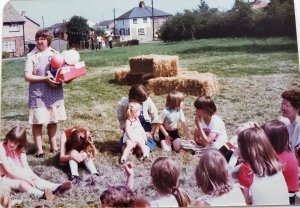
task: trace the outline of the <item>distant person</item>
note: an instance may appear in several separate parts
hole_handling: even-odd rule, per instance
[[[283,174],[287,184],[290,197],[289,196],[290,201],[290,205],[295,205],[296,194],[299,190],[298,164],[296,156],[289,146],[289,136],[288,131],[286,125],[282,122],[278,120],[273,120],[264,124],[262,127],[264,130],[272,145],[278,156],[279,160],[283,166]]]
[[[196,168],[195,174],[198,186],[205,195],[200,197],[196,200],[195,207],[221,206],[245,206],[246,204],[244,196],[239,186],[232,184],[228,171],[227,163],[224,157],[218,150],[213,149],[204,152],[201,157],[199,163]]]
[[[282,93],[281,98],[282,96],[281,106],[281,108],[280,106],[282,116],[288,118],[290,122],[287,126],[289,135],[289,144],[290,144],[293,151],[296,151],[296,146],[300,144],[300,90],[290,89],[292,90],[287,90]]]
[[[101,35],[97,36],[98,45],[98,49],[101,50],[102,46],[103,39]]]
[[[172,147],[175,151],[179,151],[180,149],[181,138],[179,134],[178,128],[179,122],[181,125],[186,139],[190,141],[190,134],[182,108],[183,106],[184,96],[181,92],[177,91],[171,91],[166,98],[166,108],[160,113],[158,122],[159,132],[159,137],[162,149],[168,151],[172,150]]]
[[[60,151],[60,160],[59,158],[60,163],[68,163],[70,168],[71,174],[71,180],[76,183],[78,183],[81,181],[81,177],[79,176],[78,167],[79,163],[83,163],[87,169],[90,173],[97,176],[99,175],[93,161],[97,153],[97,151],[93,143],[93,139],[90,132],[85,128],[76,127],[65,130],[61,136]]]
[[[24,74],[25,80],[29,82],[29,99],[28,103],[29,111],[29,122],[32,126],[32,133],[36,148],[35,158],[44,158],[44,153],[42,147],[42,126],[47,124],[47,133],[50,143],[50,152],[57,152],[58,148],[56,140],[57,124],[60,121],[67,120],[64,103],[64,96],[62,84],[58,84],[51,77],[47,76],[47,72],[51,70],[49,62],[49,57],[59,53],[50,47],[53,36],[47,29],[41,29],[35,34],[36,46],[27,56]]]
[[[247,205],[289,205],[289,199],[288,188],[282,172],[282,166],[277,157],[277,155],[265,133],[264,130],[258,127],[252,127],[254,128],[249,128],[239,133],[238,138],[238,146],[242,160],[244,161],[239,170],[238,179],[241,186],[243,186],[243,193],[245,197]]]
[[[140,160],[143,160],[149,156],[150,149],[149,148],[146,144],[147,140],[147,136],[145,131],[141,124],[139,118],[141,111],[141,106],[139,103],[135,102],[130,102],[127,107],[127,118],[125,124],[125,132],[123,137],[123,141],[126,145],[126,147],[123,152],[120,161],[121,165],[125,163],[130,152],[131,151],[136,147],[140,148],[143,155]]]
[[[151,179],[153,186],[155,190],[155,195],[148,197],[139,197],[136,201],[136,207],[188,207],[191,202],[189,197],[186,192],[179,187],[179,183],[180,169],[178,165],[175,161],[170,158],[166,157],[158,157],[153,163],[150,172]]]
[[[156,143],[154,139],[155,133],[157,128],[158,116],[158,112],[156,107],[151,98],[149,97],[145,86],[141,84],[134,84],[129,90],[128,97],[123,97],[119,102],[117,106],[117,118],[119,122],[121,128],[125,133],[127,107],[129,102],[136,102],[141,105],[141,109],[139,119],[145,131],[147,136],[147,140],[146,144],[152,152],[157,147]],[[126,146],[123,142],[123,135],[120,140],[121,150],[122,152]]]
[[[113,39],[111,35],[110,34],[108,40],[109,42],[109,46],[111,50],[113,48],[112,43],[112,41]]]
[[[4,139],[0,144],[0,175],[2,178],[2,182],[10,188],[16,190],[29,193],[42,198],[51,200],[54,199],[54,195],[58,193],[63,193],[71,188],[71,182],[67,181],[61,184],[57,183],[53,183],[43,179],[38,176],[33,172],[28,163],[26,153],[27,141],[26,132],[25,128],[16,126],[11,129],[6,135]]]

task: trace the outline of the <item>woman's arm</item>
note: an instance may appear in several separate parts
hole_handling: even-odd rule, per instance
[[[32,82],[46,82],[52,87],[57,87],[58,82],[57,84],[52,78],[47,76],[48,77],[45,77],[34,75],[30,72],[26,71],[24,73],[25,81]]]

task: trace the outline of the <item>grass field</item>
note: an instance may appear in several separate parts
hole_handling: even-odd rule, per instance
[[[109,185],[125,183],[124,172],[118,161],[118,154],[117,144],[121,135],[115,113],[115,106],[122,97],[127,95],[130,86],[117,85],[113,82],[115,69],[121,66],[128,65],[128,58],[138,55],[147,54],[179,55],[179,66],[202,72],[213,72],[219,79],[220,89],[214,96],[215,101],[218,109],[217,114],[224,119],[229,137],[233,136],[236,128],[239,124],[251,120],[261,124],[269,120],[279,118],[279,111],[280,95],[286,88],[300,88],[298,65],[297,44],[296,39],[282,38],[271,38],[269,39],[210,39],[172,43],[155,42],[142,44],[138,46],[121,47],[99,51],[81,52],[81,58],[88,67],[88,76],[77,79],[70,84],[64,86],[66,107],[68,120],[59,124],[58,137],[64,129],[75,126],[83,126],[89,128],[96,139],[95,144],[99,151],[95,163],[99,170],[100,177],[91,178],[84,169],[80,171],[83,176],[83,182],[53,202],[48,202],[34,198],[31,200],[27,194],[16,194],[15,198],[23,201],[21,206],[32,207],[42,204],[52,207],[97,207],[99,203],[99,196]],[[49,150],[48,138],[44,135],[44,149],[46,153],[46,161],[35,159],[32,155],[34,148],[30,126],[27,122],[28,118],[27,101],[28,95],[27,90],[28,84],[24,80],[23,76],[24,60],[2,61],[1,135],[2,139],[8,130],[15,125],[20,125],[26,127],[30,145],[28,157],[30,164],[38,175],[49,180],[59,182],[66,180],[67,176],[57,164],[57,158]],[[202,194],[196,186],[194,171],[198,158],[187,153],[167,153],[157,149],[152,155],[151,160],[143,163],[139,162],[134,156],[129,159],[135,163],[136,176],[135,191],[138,195],[147,195],[153,193],[149,172],[152,160],[159,156],[166,155],[176,159],[181,166],[181,174],[180,184],[188,193],[193,200]],[[186,96],[184,110],[191,132],[193,129],[193,102],[196,97],[192,96]],[[160,96],[151,95],[159,111],[163,109],[166,95]]]

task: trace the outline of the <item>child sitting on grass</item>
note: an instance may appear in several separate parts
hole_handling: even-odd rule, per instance
[[[6,135],[5,139],[0,144],[0,175],[2,178],[2,183],[9,187],[9,188],[32,194],[50,200],[54,199],[54,194],[61,193],[65,192],[71,188],[71,182],[67,181],[61,184],[55,183],[50,182],[41,178],[34,173],[30,167],[28,163],[26,153],[27,141],[26,132],[25,128],[16,126],[9,131]]]
[[[128,105],[127,114],[127,118],[125,124],[125,132],[123,138],[123,143],[126,143],[126,147],[123,152],[120,161],[121,164],[124,164],[126,162],[127,158],[130,153],[135,147],[139,147],[141,150],[143,155],[140,160],[143,160],[149,156],[150,150],[148,146],[146,145],[147,137],[146,133],[141,124],[139,117],[141,109],[141,105],[139,103],[135,102],[130,102]]]
[[[294,205],[295,203],[296,194],[299,190],[298,166],[298,162],[296,156],[289,146],[289,137],[288,130],[285,124],[278,120],[273,120],[266,123],[262,126],[272,145],[278,156],[279,160],[283,166],[283,174],[287,184],[289,193],[290,205]]]
[[[180,169],[177,163],[173,160],[167,157],[158,157],[153,163],[150,172],[151,177],[153,186],[156,192],[154,196],[148,197],[141,197],[136,200],[135,206],[138,207],[188,207],[191,203],[190,199],[185,191],[179,188],[179,183]]]
[[[228,171],[227,163],[223,155],[217,150],[212,149],[204,152],[201,157],[198,165],[195,172],[198,187],[200,188],[205,195],[196,200],[195,206],[199,207],[216,206],[246,206],[245,199],[241,190],[240,187],[233,185],[230,178]]]
[[[71,171],[71,180],[76,183],[80,182],[81,178],[78,171],[78,163],[84,163],[84,164],[90,173],[98,176],[98,173],[94,164],[93,159],[97,153],[97,151],[93,143],[93,139],[90,133],[87,129],[83,128],[76,127],[66,130],[61,136],[60,163],[68,163]]]
[[[172,146],[175,151],[177,151],[181,149],[180,145],[181,141],[178,130],[178,123],[181,122],[184,133],[187,140],[190,140],[190,135],[188,127],[182,108],[182,105],[184,100],[184,96],[181,92],[177,91],[172,91],[167,95],[166,102],[166,108],[160,113],[159,118],[159,137],[161,142],[161,146],[163,150],[170,151],[172,150]]]
[[[241,186],[243,186],[243,192],[247,205],[289,205],[289,198],[287,185],[282,172],[282,166],[278,159],[277,155],[263,129],[256,127],[249,128],[239,133],[238,138],[238,146],[242,160],[244,161],[239,170],[238,179]]]

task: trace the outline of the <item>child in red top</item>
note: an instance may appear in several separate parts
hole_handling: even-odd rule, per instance
[[[289,145],[289,136],[288,131],[286,125],[282,122],[278,120],[273,120],[268,122],[262,126],[278,156],[279,160],[283,166],[283,174],[287,184],[289,193],[290,204],[293,205],[295,204],[295,200],[296,194],[299,190],[298,167],[298,162],[296,157],[294,153],[291,149]]]
[[[71,173],[71,180],[76,183],[80,182],[81,179],[79,175],[78,168],[78,163],[83,162],[91,174],[98,175],[98,173],[92,159],[94,158],[97,153],[96,149],[93,143],[93,140],[90,133],[87,129],[83,128],[76,127],[67,130],[62,134],[61,139],[60,162],[63,163],[68,163],[70,167]]]

